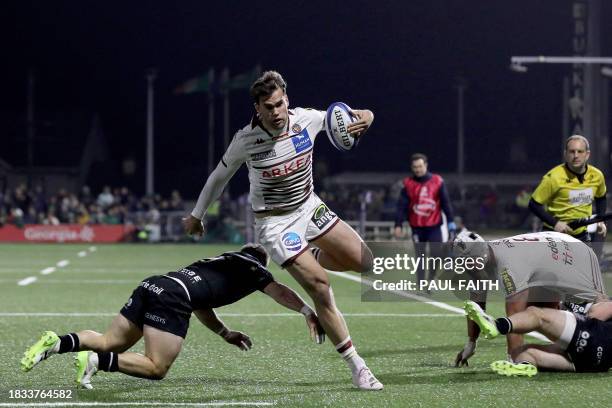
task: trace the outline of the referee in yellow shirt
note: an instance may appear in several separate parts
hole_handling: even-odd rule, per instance
[[[564,152],[565,163],[556,166],[547,173],[535,190],[529,203],[530,210],[544,222],[544,230],[551,230],[569,234],[586,243],[591,240],[586,227],[580,227],[573,231],[568,225],[569,222],[579,219],[589,217],[593,214],[593,201],[595,205],[595,214],[604,214],[606,210],[606,187],[603,173],[595,167],[587,164],[590,154],[590,148],[588,140],[582,135],[573,135],[567,139]],[[607,231],[605,223],[600,221],[597,226],[598,240],[603,240]]]

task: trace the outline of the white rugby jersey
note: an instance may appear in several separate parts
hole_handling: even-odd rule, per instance
[[[523,289],[528,286],[544,286],[553,287],[583,299],[593,299],[597,293],[603,293],[604,289],[601,274],[596,256],[586,244],[566,234],[550,231],[544,231],[519,235],[489,242],[495,257],[498,272],[508,294]]]
[[[191,215],[201,219],[211,202],[219,196],[224,187],[231,177],[244,162],[247,166],[250,184],[250,198],[253,210],[259,212],[275,209],[285,209],[289,210],[299,207],[313,192],[312,157],[315,139],[318,133],[324,128],[325,112],[311,109],[295,108],[289,110],[287,129],[276,137],[261,126],[258,119],[254,118],[252,122],[237,132],[219,164],[208,180]]]

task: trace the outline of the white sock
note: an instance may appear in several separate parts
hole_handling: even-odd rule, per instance
[[[97,370],[99,367],[99,363],[98,354],[94,352],[89,357],[89,361],[93,363]]]
[[[346,360],[347,363],[349,367],[353,373],[359,373],[363,367],[366,367],[366,364],[364,360],[355,352],[350,358]]]
[[[366,366],[365,362],[357,353],[355,348],[352,344],[350,336],[343,341],[336,345],[336,350],[340,353],[342,357],[347,363],[349,367],[354,374],[358,373],[362,368]]]

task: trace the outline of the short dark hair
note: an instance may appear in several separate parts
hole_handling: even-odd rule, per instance
[[[425,162],[423,163],[428,163],[428,160],[426,155],[421,153],[414,153],[413,155],[412,153],[410,160],[410,164],[411,164],[416,161],[421,159]]]
[[[267,252],[264,247],[260,244],[252,243],[246,243],[240,250],[240,252],[250,255],[256,259],[265,267],[269,264],[269,256]]]
[[[567,150],[567,145],[568,147],[569,142],[576,140],[582,141],[584,143],[586,151],[590,151],[590,145],[588,140],[585,136],[575,134],[567,138],[565,145],[565,150]]]
[[[250,94],[255,103],[259,103],[260,97],[268,97],[275,91],[280,88],[285,94],[286,92],[287,85],[281,74],[276,71],[265,71],[252,85],[250,89]]]

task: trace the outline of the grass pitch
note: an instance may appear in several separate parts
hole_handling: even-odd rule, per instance
[[[91,406],[95,403],[117,406],[271,405],[285,407],[420,407],[470,407],[506,405],[519,406],[602,406],[612,399],[609,374],[540,373],[532,379],[495,376],[488,368],[490,362],[505,358],[505,342],[481,340],[469,368],[452,368],[453,359],[466,340],[464,317],[420,302],[362,303],[359,283],[337,276],[330,277],[338,305],[345,315],[356,347],[386,388],[379,392],[360,392],[351,386],[349,371],[329,342],[319,346],[310,342],[303,318],[283,308],[259,292],[237,303],[217,310],[229,327],[248,333],[254,341],[254,349],[244,353],[224,341],[193,319],[182,351],[164,381],[152,381],[134,378],[117,373],[98,373],[93,380],[94,390],[77,390],[72,355],[55,356],[26,373],[19,371],[19,361],[25,348],[37,339],[44,330],[54,330],[60,334],[85,329],[103,331],[142,278],[179,268],[201,257],[214,255],[234,247],[194,245],[98,245],[95,251],[84,245],[0,245],[0,406],[53,402],[62,406]],[[11,390],[36,390],[73,390],[72,399],[11,399]],[[297,290],[307,299],[300,286],[284,271],[272,266],[272,271],[277,279]],[[500,303],[490,306],[491,314],[502,314]],[[35,282],[22,286],[17,284],[29,277],[36,277]],[[133,350],[143,352],[143,343],[139,342]],[[56,267],[62,259],[70,262],[64,267]]]

